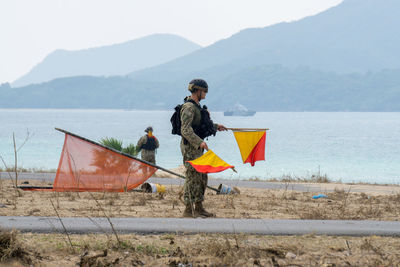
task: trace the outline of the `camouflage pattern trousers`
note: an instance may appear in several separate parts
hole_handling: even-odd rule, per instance
[[[142,149],[141,152],[141,159],[148,162],[155,164],[156,164],[155,157],[155,150],[148,150]]]
[[[185,175],[186,177],[184,187],[184,201],[186,205],[193,204],[197,202],[203,202],[204,198],[205,191],[207,186],[208,178],[207,174],[197,172],[190,164],[185,161],[190,161],[195,159],[203,155],[203,149],[197,149],[189,144],[184,144],[182,139],[181,146],[181,152],[183,156],[183,163],[186,169]]]

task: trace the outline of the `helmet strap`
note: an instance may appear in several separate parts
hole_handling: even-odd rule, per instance
[[[202,101],[201,100],[202,90],[197,90],[198,94],[197,92],[198,102]]]
[[[196,91],[192,92],[191,98],[197,103],[199,103],[201,99],[201,91],[199,90],[194,90]],[[200,91],[200,96],[199,94]]]

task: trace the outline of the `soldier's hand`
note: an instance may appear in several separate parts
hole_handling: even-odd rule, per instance
[[[200,148],[204,149],[208,151],[208,147],[206,143],[206,142],[203,141],[200,145]]]
[[[224,125],[220,124],[218,124],[217,129],[219,131],[227,131],[228,130]]]

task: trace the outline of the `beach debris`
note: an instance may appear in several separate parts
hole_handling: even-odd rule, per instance
[[[147,193],[165,193],[166,189],[164,185],[154,183],[150,183],[146,182],[144,183],[143,183],[141,187],[142,191],[146,192]]]
[[[220,184],[218,188],[218,190],[217,194],[240,194],[240,190],[236,187],[233,187],[233,188],[227,185],[221,184]]]
[[[320,194],[312,196],[312,199],[327,198],[328,196],[324,194]]]

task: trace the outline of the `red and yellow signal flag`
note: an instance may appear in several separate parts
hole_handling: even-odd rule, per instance
[[[266,132],[267,129],[256,130],[246,129],[232,129],[240,151],[243,163],[250,163],[253,167],[257,161],[265,160],[265,154]]]
[[[223,171],[227,169],[232,168],[235,172],[234,167],[235,166],[230,165],[217,156],[212,150],[208,150],[207,152],[200,157],[196,159],[191,161],[186,161],[189,163],[199,172],[204,173],[214,173]]]

